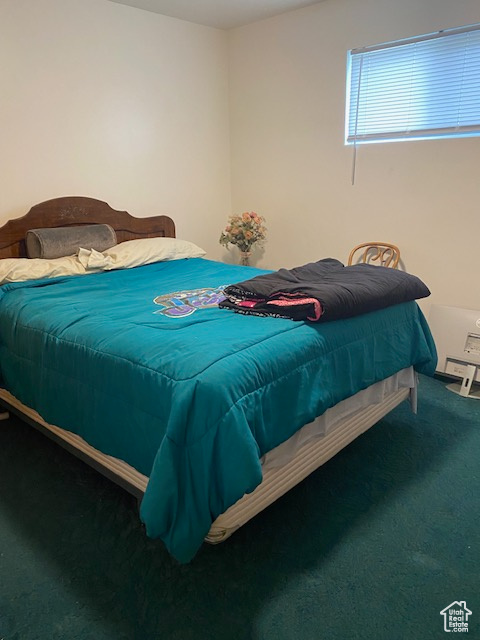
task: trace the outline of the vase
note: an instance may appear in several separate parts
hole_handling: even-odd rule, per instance
[[[249,251],[240,251],[240,264],[244,266],[249,266],[250,264],[250,260],[251,252]]]

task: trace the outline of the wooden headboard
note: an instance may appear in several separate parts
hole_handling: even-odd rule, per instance
[[[173,220],[167,216],[157,216],[145,218],[138,218],[131,216],[128,212],[114,210],[105,202],[93,198],[78,196],[68,196],[49,200],[33,206],[27,214],[22,217],[10,220],[4,226],[0,227],[0,258],[26,257],[25,238],[26,232],[31,229],[48,227],[73,226],[97,223],[107,223],[115,229],[119,243],[127,240],[151,237],[175,237],[175,226]]]

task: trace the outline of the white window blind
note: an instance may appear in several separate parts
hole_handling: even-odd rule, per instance
[[[440,32],[406,40],[349,51],[347,91],[346,137],[347,143],[360,143],[393,140],[480,135],[480,24]]]

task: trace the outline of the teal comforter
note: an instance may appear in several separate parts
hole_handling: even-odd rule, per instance
[[[246,267],[231,266],[203,259],[191,259],[157,263],[133,269],[0,286],[0,373],[4,386],[25,404],[37,410],[46,421],[76,433],[100,451],[122,459],[150,478],[140,511],[149,537],[162,538],[171,554],[184,563],[193,557],[215,518],[262,481],[260,457],[337,402],[411,364],[420,372],[432,374],[435,368],[435,347],[425,319],[414,301],[350,319],[321,324],[240,315],[217,308],[218,288],[264,272]]]

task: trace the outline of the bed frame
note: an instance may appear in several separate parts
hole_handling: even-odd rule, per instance
[[[334,431],[300,448],[293,459],[282,467],[274,468],[264,473],[263,481],[252,493],[244,496],[213,523],[206,540],[212,543],[222,542],[236,530],[323,464],[378,421],[409,396],[414,411],[416,400],[416,382],[408,387],[395,388],[387,393],[381,402],[367,406],[348,415]],[[146,218],[135,218],[125,211],[116,211],[105,202],[91,198],[74,196],[52,199],[32,207],[25,216],[11,220],[0,228],[0,258],[26,257],[25,236],[28,229],[99,223],[109,223],[115,230],[119,242],[138,238],[157,237],[175,237],[175,226],[172,219],[164,215]],[[94,468],[141,500],[148,482],[147,478],[125,463],[102,453],[92,447],[75,434],[45,422],[39,414],[24,405],[7,391],[0,388],[0,420],[8,418],[8,412],[2,413],[2,406],[42,432]]]
[[[216,519],[213,523],[205,540],[213,545],[223,542],[248,521],[294,487],[363,433],[373,426],[400,403],[409,398],[412,410],[416,412],[416,375],[413,387],[399,387],[385,394],[381,402],[371,404],[353,412],[339,422],[335,429],[325,435],[315,437],[298,448],[290,460],[281,466],[264,469],[262,483],[251,493],[245,495]],[[123,461],[104,454],[87,443],[80,436],[45,422],[38,413],[24,405],[4,389],[0,389],[0,403],[31,425],[40,431],[137,498],[140,503],[148,483],[148,478]],[[302,429],[318,428],[319,434],[323,431],[321,417]],[[272,452],[288,445],[288,441]]]
[[[131,216],[128,212],[114,210],[105,202],[88,197],[74,196],[52,199],[33,206],[27,214],[22,217],[10,220],[4,226],[0,227],[0,258],[13,258],[26,257],[25,237],[28,230],[38,228],[47,228],[93,224],[109,224],[116,232],[118,243],[138,238],[159,237],[175,237],[175,226],[172,219],[164,215],[145,218],[138,218]]]

